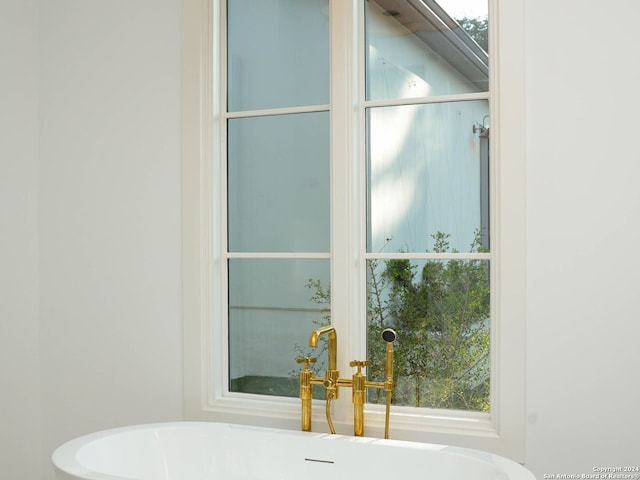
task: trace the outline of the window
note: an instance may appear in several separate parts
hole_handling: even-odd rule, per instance
[[[338,364],[343,378],[351,375],[349,360],[369,358],[371,376],[385,346],[374,335],[383,325],[398,328],[398,387],[392,415],[391,437],[481,447],[521,460],[523,413],[523,246],[516,243],[522,236],[522,132],[509,127],[522,118],[519,100],[507,105],[500,101],[522,92],[521,77],[498,68],[508,58],[517,64],[518,42],[507,49],[493,47],[491,67],[485,50],[435,1],[285,0],[185,0],[184,141],[184,253],[185,397],[189,419],[215,419],[298,428],[299,418],[295,356],[309,352],[305,344],[311,331],[330,317],[338,332]],[[521,38],[517,27],[522,5],[491,3],[491,39]],[[384,414],[371,391],[365,421],[367,435],[379,436]],[[350,394],[342,394],[334,406],[334,422],[350,432],[351,413]],[[322,408],[318,406],[314,426],[323,428]],[[458,322],[463,302],[466,321]],[[443,370],[434,377],[436,363]],[[434,362],[433,358],[458,360]]]
[[[294,346],[304,342],[321,316],[318,306],[313,304],[306,284],[311,277],[328,283],[330,268],[330,156],[330,99],[329,0],[297,1],[267,0],[234,0],[226,2],[226,95],[223,91],[221,106],[226,118],[221,126],[226,140],[226,226],[226,248],[223,244],[222,276],[227,278],[228,307],[224,321],[228,326],[228,378],[224,380],[230,392],[296,397],[297,382]]]

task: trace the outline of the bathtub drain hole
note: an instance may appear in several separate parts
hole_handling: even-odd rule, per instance
[[[311,462],[322,463],[330,464],[334,464],[335,462],[331,460],[318,459],[310,458],[305,458],[305,461]]]

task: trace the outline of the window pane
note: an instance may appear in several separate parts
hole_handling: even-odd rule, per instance
[[[233,252],[329,252],[329,112],[314,113],[233,119],[228,122],[228,220],[229,250]]]
[[[296,106],[324,104],[329,103],[329,49],[328,0],[228,0],[228,111],[237,111]]]
[[[369,185],[368,252],[418,252],[433,251],[437,234],[448,235],[451,248],[467,253],[474,242],[476,231],[487,228],[488,193],[486,176],[488,149],[488,128],[479,128],[483,123],[487,125],[488,102],[484,101],[461,102],[377,108],[368,110],[368,165]]]
[[[396,385],[393,400],[394,405],[481,411],[489,411],[489,347],[490,343],[489,332],[490,304],[489,291],[489,262],[482,260],[439,260],[427,261],[391,260],[384,261],[370,260],[368,264],[368,358],[370,362],[368,376],[370,381],[385,381],[385,345],[380,339],[382,329],[392,327],[396,331],[394,377]],[[368,389],[368,401],[372,403],[385,403],[385,391],[378,389]]]
[[[322,288],[329,288],[329,261],[320,259],[230,259],[229,264],[229,347],[230,391],[285,396],[299,396],[299,365],[295,361],[298,356],[319,355],[318,348],[309,351],[307,346],[310,333],[321,324],[329,323],[328,318],[329,314],[328,291],[324,297],[318,295]]]
[[[370,0],[366,5],[366,22],[367,100],[421,97],[439,95],[488,91],[488,45],[487,41],[488,25],[488,4],[486,0],[465,0],[436,2],[432,0],[399,2],[387,0]]]

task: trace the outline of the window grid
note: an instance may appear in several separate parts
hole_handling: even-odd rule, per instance
[[[224,171],[219,161],[221,152],[226,148],[222,125],[227,119],[223,99],[212,85],[224,86],[226,80],[214,59],[224,55],[224,7],[219,0],[185,0],[185,78],[183,94],[185,101],[185,126],[202,125],[199,129],[185,128],[183,147],[185,152],[184,174],[185,216],[184,244],[185,252],[185,398],[188,419],[224,419],[241,423],[270,424],[276,421],[289,428],[297,428],[299,410],[298,399],[259,399],[224,392],[226,348],[224,341],[226,331],[220,306],[226,290],[225,280],[220,268],[232,254],[228,254],[222,226],[226,223],[225,212],[220,208],[226,195],[224,181],[217,192],[211,190],[211,179],[219,179]],[[492,277],[510,279],[503,283],[510,294],[496,305],[495,315],[507,314],[507,321],[497,330],[492,329],[492,343],[501,347],[492,354],[493,360],[505,360],[492,387],[492,396],[501,399],[490,418],[471,412],[457,412],[452,417],[435,411],[405,412],[391,421],[400,438],[417,440],[438,439],[438,432],[448,435],[447,439],[458,438],[461,445],[488,449],[520,460],[523,454],[523,384],[521,380],[523,331],[517,320],[521,309],[514,302],[523,299],[521,257],[514,256],[523,250],[517,240],[522,237],[521,197],[523,173],[521,128],[523,83],[518,65],[522,63],[521,21],[523,9],[522,1],[490,0],[493,40],[498,28],[507,40],[500,49],[492,44],[492,71],[497,72],[496,63],[507,61],[510,67],[503,76],[503,103],[491,97],[494,126],[504,128],[492,133],[492,165],[500,155],[514,161],[492,169],[492,182],[506,187],[499,198],[512,200],[502,216],[510,220],[496,232],[494,247],[502,242],[506,247],[496,259],[493,252],[473,259],[491,257],[497,268],[492,268]],[[359,150],[364,151],[364,132],[354,132]],[[359,100],[360,110],[379,105]],[[498,207],[496,201],[492,207],[492,219],[497,219]],[[498,76],[493,75],[492,90],[500,84]],[[331,9],[340,8],[341,0],[336,0]],[[357,207],[360,201],[357,195],[351,202]],[[366,236],[360,231],[355,237],[363,240]],[[204,67],[189,70],[189,66],[198,64]],[[425,437],[424,432],[432,432],[435,436]],[[366,254],[362,256],[376,258],[376,254]],[[510,347],[505,347],[505,339],[510,340]],[[416,99],[409,99],[408,104],[416,103]],[[505,175],[509,175],[509,182],[505,184]],[[242,115],[238,111],[228,116]]]

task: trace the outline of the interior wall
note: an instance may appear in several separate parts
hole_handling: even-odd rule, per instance
[[[623,0],[609,1],[605,7],[576,0],[563,1],[539,0],[526,2],[527,130],[527,257],[527,466],[538,476],[564,474],[593,474],[594,467],[639,465],[640,397],[639,367],[640,309],[638,294],[640,283],[640,258],[636,253],[640,240],[638,217],[640,210],[640,148],[638,144],[638,125],[640,70],[635,47],[640,4]]]
[[[181,31],[180,0],[59,0],[41,2],[39,55],[40,125],[39,217],[40,239],[40,339],[44,472],[50,476],[49,454],[57,445],[80,434],[121,425],[182,419],[182,364],[180,243],[181,227]]]
[[[0,4],[0,51],[3,73],[0,77],[0,212],[2,220],[0,286],[0,378],[2,382],[0,448],[3,478],[53,479],[48,458],[58,443],[88,431],[130,423],[179,419],[182,415],[180,287],[180,0],[56,0],[6,0]],[[526,1],[527,176],[527,465],[536,475],[592,473],[593,467],[637,464],[637,433],[640,428],[638,366],[640,258],[634,253],[640,241],[638,224],[640,161],[636,133],[640,73],[635,56],[635,22],[640,6],[623,0],[609,2],[606,9],[578,1]]]
[[[0,4],[0,436],[0,478],[41,479],[40,464],[41,448],[38,304],[38,217],[37,213],[38,137],[38,15],[37,0],[3,0]]]

